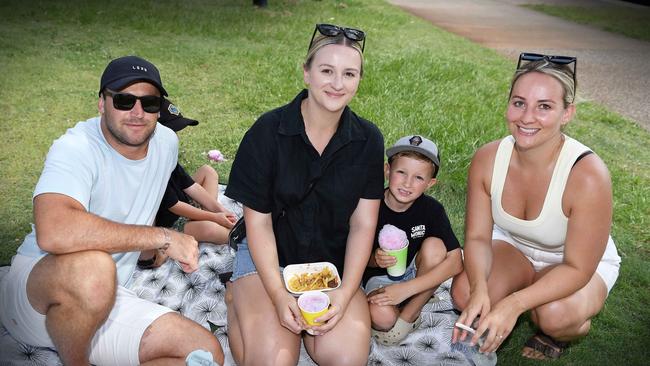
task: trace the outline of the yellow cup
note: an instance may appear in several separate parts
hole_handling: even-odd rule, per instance
[[[330,300],[328,295],[321,291],[307,291],[299,296],[297,302],[306,323],[311,326],[324,324],[321,322],[316,322],[315,320],[329,311]]]

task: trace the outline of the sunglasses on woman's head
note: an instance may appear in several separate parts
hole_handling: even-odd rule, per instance
[[[128,93],[116,92],[105,88],[104,94],[112,97],[114,109],[125,111],[130,111],[135,105],[137,100],[139,99],[143,110],[148,113],[158,113],[160,110],[162,102],[162,97],[153,95],[137,96]]]
[[[353,28],[341,27],[336,25],[328,24],[317,24],[312,35],[309,45],[308,50],[311,49],[317,30],[321,34],[328,37],[335,37],[342,34],[347,38],[353,41],[362,43],[361,46],[361,50],[363,53],[365,46],[365,33],[361,30]]]
[[[532,53],[521,53],[518,62],[517,66],[517,70],[519,70],[523,61],[533,62],[542,60],[559,65],[566,65],[573,64],[573,73],[574,87],[576,84],[577,57],[567,56],[557,56],[547,55]]]

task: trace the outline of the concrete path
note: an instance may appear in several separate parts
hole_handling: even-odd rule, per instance
[[[583,6],[618,6],[641,7],[637,5],[618,1],[592,0],[453,0],[389,0],[389,2],[438,26],[496,51],[516,61],[520,52],[531,52],[556,55],[574,55],[578,57],[578,98],[593,100],[629,118],[650,131],[650,42],[633,39],[625,36],[600,30],[594,27],[578,24],[518,6],[527,3],[540,3],[573,4]]]

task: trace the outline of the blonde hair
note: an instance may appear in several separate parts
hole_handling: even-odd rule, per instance
[[[335,44],[347,46],[357,50],[361,58],[361,63],[360,76],[363,76],[363,55],[362,48],[359,42],[351,40],[342,33],[338,35],[333,37],[332,37],[319,34],[314,38],[306,56],[303,66],[306,70],[309,70],[316,53],[323,47],[331,44]]]
[[[576,89],[577,85],[575,85],[573,71],[569,65],[563,65],[554,63],[547,60],[540,60],[527,63],[517,69],[513,76],[511,83],[509,98],[512,94],[513,89],[515,84],[520,77],[531,72],[536,72],[548,75],[554,78],[561,84],[563,91],[563,100],[565,108],[574,102]]]

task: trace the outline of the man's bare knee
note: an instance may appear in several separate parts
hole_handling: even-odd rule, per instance
[[[140,346],[139,350],[141,363],[161,358],[176,358],[183,359],[191,352],[198,349],[202,349],[211,352],[216,362],[223,365],[224,357],[222,349],[218,341],[214,335],[197,323],[177,313],[170,312],[155,320],[145,331],[140,342]],[[169,334],[173,332],[177,333],[178,338],[178,342],[169,342]]]
[[[70,269],[70,273],[69,286],[67,286],[67,291],[72,294],[77,301],[81,302],[83,307],[89,311],[96,311],[103,312],[107,305],[113,306],[115,298],[117,282],[116,275],[116,266],[112,257],[106,253],[101,251],[85,251],[77,253],[74,258],[69,258],[68,264]]]
[[[86,251],[62,255],[49,255],[42,259],[34,268],[28,279],[27,289],[30,302],[41,313],[45,314],[50,305],[55,303],[66,305],[78,306],[90,313],[104,313],[111,308],[115,300],[116,284],[116,268],[115,263],[111,256],[101,251]]]

